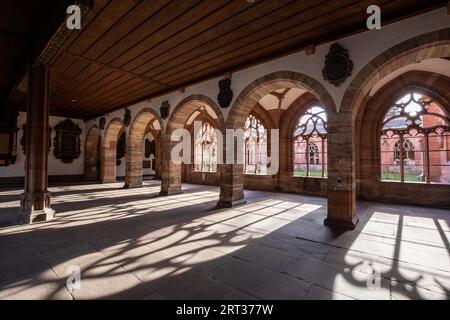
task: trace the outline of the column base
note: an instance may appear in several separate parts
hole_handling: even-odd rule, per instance
[[[216,208],[231,208],[237,206],[246,204],[248,202],[244,199],[240,199],[240,200],[231,201],[227,201],[221,200],[216,204]]]
[[[161,196],[170,196],[182,194],[184,192],[181,190],[164,190],[166,191],[162,191],[158,194]]]
[[[356,227],[359,221],[359,217],[357,216],[350,221],[339,220],[327,218],[324,221],[324,225],[325,225],[332,228],[339,228],[349,230],[354,230]]]
[[[55,210],[54,210],[50,208],[45,208],[47,209],[39,210],[34,210],[20,209],[16,219],[16,223],[19,224],[29,224],[49,221],[54,219],[55,215]]]
[[[115,179],[104,179],[106,180],[101,180],[101,184],[104,184],[117,183],[117,180]]]
[[[122,188],[127,189],[131,189],[142,188],[143,186],[143,184],[142,183],[132,184],[125,183],[124,187]]]
[[[47,221],[52,220],[55,216],[55,211],[52,209],[50,207],[51,196],[49,192],[26,192],[21,195],[21,207],[19,210],[16,220],[17,224],[26,224]],[[44,209],[35,210],[36,207]]]

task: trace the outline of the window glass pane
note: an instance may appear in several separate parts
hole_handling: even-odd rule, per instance
[[[298,120],[297,125],[294,131],[294,151],[293,158],[294,169],[293,167],[294,176],[311,177],[321,178],[327,176],[326,170],[327,168],[327,116],[325,110],[321,107],[317,106],[313,106],[306,111]]]
[[[404,182],[415,182],[419,183],[422,182],[426,182],[426,167],[417,165],[415,164],[405,164],[404,167]]]
[[[400,182],[401,180],[401,170],[400,165],[391,164],[389,165],[382,164],[381,167],[381,179],[385,181],[393,181]]]
[[[400,144],[400,139],[398,135],[391,136],[385,135],[381,137],[380,147],[381,153],[381,166],[382,180],[393,181],[401,181],[401,174],[400,159],[401,155]]]
[[[308,176],[313,177],[321,178],[323,174],[322,143],[322,139],[316,136],[317,137],[311,137],[308,150],[309,152],[308,156],[309,158],[309,172]]]
[[[307,163],[306,156],[307,142],[303,139],[300,137],[294,141],[294,176],[306,176],[307,174]]]
[[[449,140],[450,133],[448,133],[438,130],[438,133],[431,133],[428,138],[429,148],[429,157],[430,175],[429,180],[433,183],[439,183],[446,184],[450,183],[450,172],[449,168],[450,164],[449,157]]]
[[[261,121],[253,115],[250,114],[246,121],[244,129],[244,174],[254,174],[263,175],[267,174],[267,151],[268,153],[267,145],[268,139],[267,130]]]
[[[195,141],[194,154],[194,170],[200,172],[217,172],[217,139],[214,127],[207,121],[203,121],[201,130],[196,133]]]

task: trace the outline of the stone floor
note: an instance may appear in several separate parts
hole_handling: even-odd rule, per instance
[[[218,188],[186,185],[184,194],[168,197],[156,197],[160,183],[151,180],[142,189],[122,190],[120,184],[99,185],[94,184],[51,188],[57,219],[52,222],[25,226],[8,226],[18,208],[19,191],[0,191],[0,299],[273,299],[450,299],[450,211],[375,203],[359,202],[360,223],[354,232],[339,233],[322,226],[326,213],[326,199],[312,197],[261,192],[246,192],[248,204],[232,209],[213,209],[218,197]],[[66,283],[74,267],[81,269],[81,288],[68,290]]]

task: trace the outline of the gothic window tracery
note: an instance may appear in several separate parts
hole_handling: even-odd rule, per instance
[[[307,177],[312,177],[325,178],[327,175],[327,116],[325,110],[319,106],[313,106],[306,111],[298,120],[297,124],[294,131],[294,176]]]

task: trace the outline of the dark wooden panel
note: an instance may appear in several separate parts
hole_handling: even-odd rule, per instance
[[[78,31],[72,33],[69,37],[64,43],[61,49],[62,52],[66,51],[67,49],[81,37],[83,37],[84,32],[89,28],[90,24],[94,21],[100,16],[104,9],[110,5],[110,0],[94,0],[93,3],[93,8],[88,16],[83,18],[82,23],[82,30]],[[60,55],[53,59],[51,71],[50,76],[50,82],[53,83],[54,79],[58,77],[67,70],[67,68],[74,62],[75,58],[71,56]]]
[[[159,46],[164,43],[170,41],[174,36],[193,25],[202,25],[202,18],[211,14],[216,10],[220,10],[229,0],[216,0],[214,1],[202,1],[177,19],[175,23],[170,23],[142,41],[138,43],[123,55],[113,61],[112,66],[120,67],[141,56],[145,52],[150,49]],[[126,70],[130,70],[129,68],[125,68]]]
[[[144,74],[151,77],[158,75],[160,79],[168,75],[163,73],[164,71],[169,70],[176,74],[175,67],[180,66],[187,68],[192,66],[192,60],[195,56],[196,65],[205,61],[211,61],[222,54],[235,51],[238,48],[242,48],[249,44],[265,42],[272,38],[282,40],[284,36],[280,33],[284,31],[297,33],[301,32],[306,28],[311,28],[312,24],[324,25],[323,18],[337,13],[348,14],[346,11],[335,11],[358,1],[352,0],[342,0],[327,4],[327,1],[320,1],[312,2],[307,5],[303,2],[296,2],[286,7],[279,11],[275,11],[262,19],[253,22],[212,41],[208,46],[200,46],[183,54],[165,63],[156,60],[158,67]],[[310,20],[309,17],[315,17]]]
[[[137,73],[145,73],[150,69],[160,65],[174,61],[181,56],[189,54],[194,50],[200,48],[206,48],[206,50],[218,40],[221,36],[235,34],[241,32],[248,32],[247,29],[254,29],[254,25],[258,23],[258,19],[271,23],[270,17],[264,16],[270,13],[283,17],[283,6],[293,2],[296,7],[303,7],[323,2],[327,0],[305,2],[294,0],[281,0],[276,2],[270,1],[257,2],[257,6],[258,10],[254,10],[252,6],[243,6],[241,2],[234,1],[230,6],[224,8],[225,12],[217,12],[209,17],[199,29],[197,24],[193,30],[186,30],[176,36],[172,39],[152,49],[123,67]],[[246,8],[237,14],[233,13],[240,8]],[[217,22],[211,27],[208,25]],[[201,29],[209,28],[202,32]]]
[[[161,79],[174,85],[181,85],[185,81],[187,75],[192,78],[201,79],[207,74],[211,72],[219,73],[227,70],[233,66],[245,65],[245,61],[251,61],[255,59],[269,59],[273,57],[273,52],[291,47],[305,48],[309,43],[323,43],[337,38],[341,30],[347,30],[349,33],[356,28],[365,28],[365,20],[361,19],[366,16],[360,13],[352,14],[353,11],[347,11],[341,10],[329,15],[323,16],[320,20],[309,23],[310,29],[303,33],[294,27],[285,30],[276,32],[277,36],[268,37],[264,40],[256,42],[244,47],[234,47],[234,50],[229,50],[218,54],[214,56],[208,56],[199,59],[199,63],[194,66],[187,64],[183,65],[184,69],[170,70],[165,75],[154,76],[155,79]],[[323,35],[321,26],[323,22],[331,26],[339,24],[341,28],[338,32],[331,28]],[[388,0],[385,7],[389,6],[396,1]],[[359,4],[362,8],[367,7],[363,4]]]
[[[116,59],[122,55],[127,55],[127,52],[135,45],[149,37],[151,34],[158,33],[161,28],[170,23],[177,23],[176,19],[181,16],[194,6],[198,4],[201,0],[185,0],[181,1],[173,1],[150,19],[131,32],[123,39],[112,47],[104,54],[98,60],[104,63],[111,63]]]
[[[87,50],[113,26],[125,15],[139,3],[139,0],[122,0],[118,1],[115,1],[105,7],[97,19],[93,20],[83,33],[83,36],[76,42],[72,44],[68,50],[69,51],[75,54],[83,54]]]
[[[77,90],[83,84],[93,78],[94,73],[97,76],[102,70],[102,66],[94,64],[90,64],[84,69],[76,76],[69,82],[64,85],[60,86],[59,89],[53,88],[52,93],[52,100],[55,105],[59,103],[61,99],[71,99],[75,98],[73,95]],[[75,93],[78,94],[79,92]]]
[[[60,106],[63,102],[67,102],[75,99],[76,100],[84,94],[85,90],[91,87],[95,84],[100,84],[103,78],[110,76],[113,72],[104,68],[100,68],[95,74],[86,78],[82,81],[79,82],[73,81],[67,84],[73,89],[69,92],[65,92],[64,95],[62,93],[58,95],[59,92],[52,90],[52,106]]]
[[[91,59],[96,59],[119,41],[126,37],[136,28],[146,21],[150,19],[162,8],[168,4],[171,0],[161,0],[157,1],[143,1],[128,14],[120,19],[117,24],[106,33],[85,52],[84,56]]]
[[[239,60],[238,64],[242,63],[246,60],[263,56],[267,54],[271,51],[270,45],[275,50],[282,46],[279,44],[288,39],[291,46],[298,44],[306,32],[313,32],[311,39],[312,41],[322,34],[324,26],[328,26],[325,30],[325,34],[329,34],[333,32],[333,27],[338,22],[343,23],[360,24],[365,21],[361,19],[361,15],[359,12],[355,17],[352,11],[343,10],[349,2],[356,2],[353,0],[341,0],[341,1],[330,3],[323,7],[317,7],[312,9],[316,18],[308,20],[306,16],[311,16],[311,12],[306,12],[299,15],[272,25],[263,30],[251,34],[236,41],[232,41],[223,45],[218,45],[216,50],[211,50],[201,56],[198,54],[194,65],[191,61],[183,63],[180,68],[174,67],[163,73],[157,74],[150,73],[145,75],[151,76],[158,80],[163,80],[170,83],[178,81],[189,74],[193,74],[198,71],[202,70],[207,66],[213,65],[216,66],[222,63],[235,59]],[[359,3],[353,5],[358,8],[360,12],[365,12],[366,5],[360,1],[355,1]],[[253,52],[253,57],[244,59],[243,55]],[[304,24],[299,25],[298,21],[304,21]],[[353,16],[353,20],[349,21],[347,20]],[[391,0],[384,0],[388,2],[395,2]],[[266,36],[268,31],[271,36]]]

